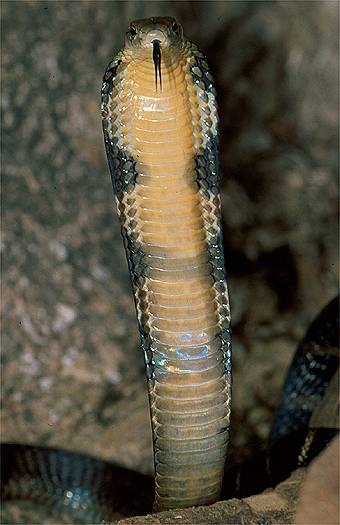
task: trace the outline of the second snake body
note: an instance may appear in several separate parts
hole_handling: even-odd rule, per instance
[[[227,446],[230,408],[231,368],[230,317],[220,224],[220,185],[216,99],[211,75],[204,57],[197,47],[183,37],[180,26],[171,18],[156,18],[133,22],[127,35],[125,47],[107,68],[102,89],[102,114],[106,149],[114,187],[133,287],[147,374],[154,441],[155,475],[155,509],[189,506],[214,502],[219,498]]]

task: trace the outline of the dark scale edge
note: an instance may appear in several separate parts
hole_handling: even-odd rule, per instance
[[[109,124],[112,120],[112,116],[109,104],[109,98],[113,99],[113,92],[115,88],[114,81],[117,75],[119,66],[122,64],[122,60],[117,56],[108,66],[104,74],[101,93],[102,97],[102,121],[105,145],[112,183],[115,195],[121,200],[125,192],[131,193],[136,183],[137,174],[136,167],[136,160],[131,156],[122,148],[118,146],[117,139],[109,136]]]
[[[202,154],[195,154],[195,165],[196,179],[199,187],[207,197],[210,197],[208,190],[215,196],[220,193],[221,177],[220,172],[219,149],[219,143],[218,136],[214,137],[210,137],[206,145]]]
[[[119,66],[122,62],[118,57],[110,62],[105,71],[103,78],[101,93],[102,97],[102,102],[105,106],[108,102],[109,96],[112,92],[114,87],[113,82],[117,74],[117,70]]]
[[[339,365],[339,353],[337,349],[339,345],[339,297],[337,297],[328,304],[314,320],[300,344],[289,368],[283,388],[281,401],[276,412],[269,439],[270,443],[291,432],[307,426],[314,409],[323,396],[326,388],[337,369]]]
[[[141,276],[133,285],[135,304],[137,312],[138,322],[139,331],[142,349],[144,354],[145,370],[146,377],[148,382],[154,379],[154,373],[153,354],[151,348],[151,342],[148,328],[147,327],[147,316],[145,313],[145,305],[147,301],[145,294],[146,293],[143,289],[145,281],[145,276]]]
[[[118,68],[123,61],[119,58],[115,58],[108,66],[104,75],[102,87],[102,118],[105,146],[114,194],[122,205],[125,194],[132,194],[135,187],[138,174],[136,167],[136,161],[132,156],[128,155],[124,149],[118,146],[117,139],[110,137],[108,131],[109,123],[112,118],[108,104],[109,98],[113,93],[115,87],[114,82]],[[127,207],[125,204],[123,211],[120,207],[120,212],[122,225],[121,229],[134,295],[136,308],[137,312],[143,311],[143,300],[140,296],[141,285],[144,278],[147,276],[149,267],[146,262],[145,253],[141,244],[138,240],[138,232],[133,231],[137,224],[136,220],[132,217],[128,217],[125,212]],[[145,324],[143,319],[140,319],[138,314],[138,322],[141,341],[146,367],[146,376],[149,381],[153,376],[152,357],[149,350],[149,337],[145,330]]]
[[[128,231],[126,224],[126,217],[121,230],[125,248],[131,279],[134,286],[139,287],[140,280],[148,275],[149,267],[145,261],[146,259],[146,255],[143,249],[142,243],[138,239],[139,232]]]
[[[144,279],[148,276],[149,266],[145,263],[146,257],[142,245],[137,239],[138,233],[132,232],[127,230],[125,225],[122,225],[121,231],[125,248],[126,254],[132,285],[135,304],[138,320],[139,331],[146,369],[146,376],[148,381],[152,380],[154,376],[154,368],[152,362],[152,354],[150,350],[150,343],[149,336],[146,330],[146,321],[144,317],[144,305],[145,299],[141,295],[142,286]]]
[[[206,145],[202,154],[195,154],[195,164],[196,180],[200,191],[207,200],[215,199],[220,194],[221,174],[219,156],[219,144],[218,135],[215,137],[210,137]],[[219,218],[217,228],[210,226],[211,232],[208,227],[207,245],[209,254],[209,260],[211,267],[211,275],[214,280],[214,287],[217,293],[217,297],[224,297],[224,294],[228,291],[226,274],[223,241],[221,230],[221,222]],[[231,329],[229,319],[225,319],[221,324],[221,332],[220,336],[224,362],[225,371],[229,382],[231,383],[232,366],[231,361]],[[219,313],[229,311],[229,307],[224,303],[219,303],[218,309]]]
[[[194,43],[191,46],[192,58],[194,59],[190,61],[190,70],[192,77],[194,83],[206,92],[216,95],[216,91],[214,87],[214,82],[213,77],[211,73],[204,54]]]
[[[221,181],[221,174],[219,152],[219,134],[213,135],[208,117],[204,119],[201,115],[200,120],[203,133],[208,137],[202,153],[196,153],[194,160],[195,164],[196,180],[200,192],[208,201],[220,195]],[[211,274],[214,280],[214,287],[217,293],[217,299],[228,293],[227,281],[225,267],[223,240],[221,233],[221,222],[219,218],[217,231],[211,226],[207,225],[209,235],[207,236],[208,250],[210,256]],[[190,44],[191,58],[189,62],[189,67],[196,89],[196,93],[200,103],[205,103],[209,108],[209,99],[208,94],[212,94],[216,101],[216,91],[214,87],[214,81],[204,54],[195,44]],[[226,377],[230,385],[232,377],[231,346],[231,333],[230,320],[226,319],[220,324],[221,328],[220,339]],[[230,314],[228,304],[219,301],[218,312]]]
[[[131,156],[126,153],[123,149],[118,146],[116,139],[109,139],[106,136],[105,140],[105,144],[107,156],[111,177],[112,184],[114,192],[118,199],[121,201],[125,193],[131,193],[135,186],[138,173],[136,169],[136,160]]]
[[[214,280],[214,287],[217,293],[218,309],[218,313],[228,314],[220,323],[221,333],[220,331],[219,337],[221,341],[221,348],[223,355],[223,359],[226,376],[231,385],[232,371],[232,334],[229,317],[229,305],[224,301],[225,295],[228,291],[224,255],[223,241],[220,229],[208,239],[208,251],[210,256],[209,260],[211,267],[211,275]]]
[[[144,358],[146,369],[146,377],[148,381],[152,381],[153,380],[155,376],[154,371],[154,365],[152,351],[150,350],[150,346],[147,342],[147,339],[141,334],[142,345],[144,352]]]

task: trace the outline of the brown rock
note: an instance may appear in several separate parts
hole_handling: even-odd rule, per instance
[[[232,525],[236,524],[259,525],[279,524],[283,525],[292,523],[293,515],[296,505],[298,492],[300,485],[304,478],[304,470],[301,469],[294,472],[289,479],[282,483],[274,490],[270,490],[262,494],[239,500],[235,499],[224,501],[205,507],[197,507],[186,509],[178,509],[171,511],[163,512],[146,516],[135,517],[118,521],[116,525],[136,525],[151,524],[156,525],[177,524],[193,524],[197,525],[210,524],[224,524]]]
[[[300,501],[298,506],[294,523],[297,525],[337,525],[339,522],[339,450],[340,440],[337,436],[332,442],[327,449],[317,457],[308,469],[305,481],[301,489]]]

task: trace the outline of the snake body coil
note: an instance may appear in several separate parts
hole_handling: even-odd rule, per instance
[[[337,418],[324,418],[320,425],[314,418],[318,409],[338,415],[338,387],[339,297],[327,305],[315,319],[298,347],[286,379],[283,399],[278,409],[271,435],[274,440],[266,450],[244,463],[227,467],[222,487],[221,498],[244,497],[258,493],[285,480],[294,469],[307,465],[330,441],[338,432]],[[1,444],[2,500],[28,500],[44,506],[44,519],[48,511],[55,517],[57,523],[100,523],[114,520],[124,516],[139,515],[151,512],[154,486],[152,478],[97,459],[63,450],[15,444]],[[296,399],[288,405],[285,395],[296,392]],[[296,418],[296,406],[300,419]],[[333,386],[335,397],[335,401],[332,396]]]
[[[220,211],[220,185],[216,99],[211,75],[204,57],[197,47],[183,37],[181,29],[173,18],[156,18],[133,22],[127,35],[125,47],[108,66],[102,89],[102,112],[105,143],[131,276],[146,367],[154,442],[155,474],[155,509],[207,504],[219,499],[227,446],[230,409],[231,372],[230,317],[221,234]]]

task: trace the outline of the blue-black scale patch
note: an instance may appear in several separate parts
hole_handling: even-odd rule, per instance
[[[306,428],[314,409],[323,397],[326,388],[339,366],[339,331],[340,327],[339,310],[339,296],[337,296],[319,313],[310,326],[304,338],[300,343],[297,349],[288,371],[283,388],[281,401],[277,409],[269,438],[271,444],[281,438],[286,434]]]
[[[131,192],[135,185],[137,175],[136,166],[136,162],[134,158],[126,153],[124,149],[119,147],[116,139],[110,137],[108,131],[110,122],[112,119],[108,105],[109,99],[109,95],[112,95],[114,88],[114,80],[117,74],[117,70],[122,62],[120,59],[114,59],[108,66],[105,72],[103,80],[102,89],[103,119],[103,127],[106,151],[110,170],[113,188],[116,195],[120,201],[125,192]]]
[[[194,83],[207,93],[211,93],[216,96],[216,91],[214,87],[214,81],[205,57],[202,51],[198,49],[193,51],[193,63],[190,64],[190,69],[191,73]]]
[[[206,192],[206,196],[210,198],[209,191],[214,195],[218,195],[220,191],[220,169],[218,145],[218,136],[209,139],[202,154],[195,154],[195,164],[196,178],[199,188],[204,192]]]
[[[129,268],[132,280],[134,285],[138,287],[142,278],[146,277],[149,269],[149,267],[146,262],[146,257],[141,243],[137,239],[139,233],[132,231],[127,231],[126,226],[122,226],[122,234],[126,250]]]
[[[136,161],[132,156],[128,155],[124,149],[118,146],[117,140],[110,138],[108,130],[111,118],[109,109],[107,106],[114,89],[114,82],[121,60],[116,59],[109,64],[104,75],[102,87],[102,102],[104,107],[103,114],[103,127],[106,151],[111,177],[114,192],[120,202],[122,202],[124,195],[131,193],[135,186],[138,173],[136,169]],[[122,228],[122,235],[125,247],[130,274],[135,294],[140,292],[143,279],[147,276],[149,266],[145,263],[146,259],[142,244],[138,239],[138,232],[134,229],[137,224],[133,216],[129,217],[124,211],[124,216]],[[151,380],[153,376],[152,354],[150,350],[149,336],[145,329],[146,324],[143,318],[139,320],[139,330],[145,359],[147,380]],[[139,297],[140,301],[143,302],[143,298]],[[141,306],[142,311],[145,309]]]
[[[102,102],[106,105],[108,101],[109,94],[112,93],[113,89],[113,81],[116,76],[117,72],[117,70],[122,61],[118,59],[116,59],[111,62],[110,63],[106,69],[104,74],[101,93],[102,97]]]
[[[232,353],[232,331],[230,326],[226,327],[227,326],[222,326],[221,331],[222,349],[224,360],[224,366],[227,378],[231,384],[232,378],[232,363],[231,359]],[[225,322],[229,324],[229,320]]]
[[[144,356],[146,368],[146,376],[148,381],[152,380],[154,376],[154,372],[153,355],[151,350],[150,349],[150,342],[148,342],[148,338],[146,338],[141,332],[142,347],[144,351]]]
[[[128,155],[124,149],[118,147],[116,139],[111,140],[106,136],[105,141],[106,150],[113,188],[116,195],[120,201],[125,193],[131,193],[135,186],[138,173],[136,169],[136,161],[132,156]]]
[[[224,281],[225,277],[224,266],[224,258],[222,237],[220,232],[216,232],[216,233],[209,237],[208,244],[208,250],[210,257],[210,263],[212,267],[212,274],[215,278],[216,281]]]
[[[141,244],[137,239],[138,234],[132,231],[127,231],[127,229],[124,225],[122,228],[122,233],[130,274],[135,296],[137,293],[139,297],[139,301],[143,303],[144,299],[140,295],[141,286],[143,280],[147,275],[149,267],[145,262],[146,260],[145,253]],[[146,321],[143,317],[138,322],[142,348],[144,352],[144,356],[146,368],[146,374],[148,381],[153,378],[152,352],[149,350],[150,346],[149,336],[145,329]],[[143,305],[140,305],[142,312],[144,311]]]
[[[211,266],[211,274],[214,280],[214,287],[221,295],[217,297],[218,303],[219,301],[218,311],[223,314],[224,319],[221,324],[221,331],[219,335],[221,341],[221,345],[224,358],[224,365],[226,375],[231,382],[231,374],[232,370],[231,359],[231,332],[230,321],[225,315],[225,313],[228,308],[227,299],[224,294],[227,288],[226,281],[225,264],[223,242],[221,232],[219,231],[209,237],[208,242],[209,261]]]

